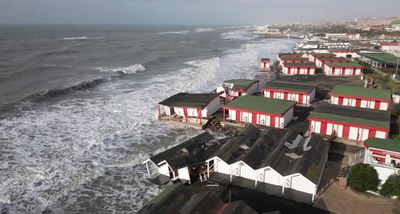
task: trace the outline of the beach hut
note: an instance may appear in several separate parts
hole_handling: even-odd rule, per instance
[[[309,133],[316,133],[345,139],[354,140],[357,144],[362,141],[372,137],[387,139],[389,134],[390,126],[390,113],[386,111],[373,110],[327,104],[322,104],[311,112],[308,118],[309,122]]]
[[[331,75],[338,76],[353,76],[362,75],[362,71],[364,67],[364,66],[354,62],[334,62],[330,63],[325,63],[323,67],[323,70],[325,74],[331,76]]]
[[[305,84],[289,82],[271,82],[261,89],[262,95],[267,98],[279,99],[295,101],[301,105],[310,106],[311,102],[315,100],[316,86],[309,85]]]
[[[261,58],[260,66],[261,70],[266,71],[270,70],[270,58]]]
[[[322,68],[324,68],[325,64],[328,63],[345,63],[349,62],[349,59],[336,57],[317,57],[315,62],[317,67]]]
[[[390,90],[367,88],[352,86],[338,85],[329,93],[330,97],[330,101],[332,104],[344,106],[350,106],[360,108],[364,108],[387,111],[389,109],[391,102],[391,97],[392,95]]]
[[[260,96],[256,96],[246,95],[238,98],[224,106],[224,114],[223,118],[224,122],[227,120],[232,122],[241,123],[239,124],[248,123],[252,123],[258,125],[269,126],[283,129],[288,125],[293,118],[294,111],[295,101],[280,100],[276,99],[271,99]],[[226,112],[228,113],[228,117],[226,117]]]
[[[190,120],[197,124],[204,124],[210,116],[221,108],[220,95],[219,93],[204,94],[182,93],[178,93],[166,99],[158,104],[158,115],[159,119],[168,119],[174,118],[182,122],[187,122]]]
[[[315,72],[316,66],[314,63],[306,62],[300,63],[284,62],[282,65],[282,73],[286,75],[315,75]]]

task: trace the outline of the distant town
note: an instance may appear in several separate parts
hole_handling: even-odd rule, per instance
[[[157,116],[160,121],[205,130],[199,135],[143,160],[149,180],[155,185],[165,186],[165,190],[141,209],[140,213],[393,213],[400,212],[400,117],[400,78],[399,74],[400,56],[400,17],[384,18],[355,18],[354,22],[327,22],[279,24],[254,27],[253,34],[261,38],[286,38],[299,40],[291,53],[277,53],[275,59],[259,55],[259,69],[254,70],[255,79],[227,79],[216,89],[210,88],[210,93],[179,93],[159,102]]]

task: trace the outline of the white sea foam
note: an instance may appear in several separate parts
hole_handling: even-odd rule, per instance
[[[105,37],[90,37],[84,36],[80,36],[78,37],[65,37],[61,39],[64,40],[91,40],[102,39]]]
[[[98,67],[95,69],[101,72],[119,72],[125,74],[134,74],[138,72],[142,72],[146,70],[146,69],[143,65],[139,64],[136,64],[125,67],[116,67],[112,68],[106,67]]]
[[[243,40],[247,41],[255,39],[256,37],[249,29],[245,28],[238,28],[232,31],[226,32],[221,34],[221,38],[223,39],[230,40]]]
[[[227,78],[250,78],[254,76],[261,51],[273,54],[287,50],[292,44],[280,41],[267,43],[253,43],[234,50],[230,50],[222,57],[185,62],[188,67],[154,76],[145,81],[132,79],[124,79],[99,86],[96,91],[104,96],[91,99],[80,99],[66,100],[21,113],[18,117],[0,119],[0,146],[5,155],[0,159],[2,169],[0,176],[0,203],[5,203],[10,213],[40,213],[47,206],[56,202],[61,196],[68,195],[62,203],[73,205],[55,205],[55,210],[63,209],[78,213],[86,209],[78,207],[89,201],[96,199],[103,200],[107,210],[130,204],[135,212],[152,196],[157,195],[160,189],[147,184],[143,177],[146,170],[139,167],[140,163],[148,157],[150,152],[170,146],[172,141],[176,144],[197,133],[195,130],[178,128],[172,125],[160,123],[155,120],[156,103],[176,93],[184,91],[195,92],[209,92]],[[115,178],[101,175],[110,170],[115,173],[126,170],[130,165],[133,169],[122,175],[121,187],[113,187]],[[79,201],[77,197],[85,197],[84,201]],[[147,194],[150,189],[153,195]],[[79,191],[71,192],[79,187]]]
[[[210,32],[216,30],[213,28],[197,28],[193,31],[197,33],[206,32]]]
[[[190,32],[186,30],[182,31],[172,31],[160,32],[157,34],[161,35],[174,34],[187,34]]]

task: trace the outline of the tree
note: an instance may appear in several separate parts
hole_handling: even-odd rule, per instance
[[[396,175],[394,174],[390,176],[389,176],[385,183],[383,184],[381,189],[380,192],[381,195],[390,197],[391,196],[396,196],[400,198],[400,175]]]
[[[366,164],[360,163],[359,163],[351,167],[351,169],[349,175],[349,186],[353,189],[357,191],[364,192],[368,190],[377,190],[377,186],[378,186],[380,181],[378,177],[377,171],[371,166]]]

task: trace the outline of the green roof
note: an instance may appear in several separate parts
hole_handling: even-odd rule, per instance
[[[364,143],[365,143],[370,147],[387,150],[390,151],[400,152],[400,141],[392,140],[377,138],[370,138],[364,141]]]
[[[353,96],[358,96],[372,98],[386,99],[390,100],[391,98],[391,91],[389,90],[380,89],[366,88],[354,86],[338,85],[329,93],[334,94],[341,94]]]
[[[388,65],[396,66],[398,62],[396,61],[398,60],[400,61],[400,58],[397,57],[391,54],[385,53],[359,53],[359,55],[364,57],[369,58],[373,60],[381,62]],[[400,64],[400,62],[398,63]]]
[[[282,61],[292,61],[290,60],[299,61],[297,60],[309,61],[309,59],[308,58],[298,57],[288,57],[286,58],[282,58]]]
[[[331,114],[327,113],[313,112],[313,110],[310,114],[310,117],[336,121],[339,121],[352,124],[364,125],[367,126],[388,129],[390,128],[390,122],[385,122],[381,121],[371,120],[360,118],[345,116],[343,116],[339,114]]]
[[[272,83],[268,83],[264,88],[271,89],[280,89],[294,91],[310,92],[312,89],[316,88],[316,86],[304,83],[283,82],[282,82],[270,82]]]
[[[262,96],[257,96],[248,95],[240,97],[224,106],[233,108],[250,110],[252,111],[263,112],[282,115],[285,112],[292,106],[296,104],[296,102],[294,101],[289,101],[285,100],[275,99],[266,98]]]
[[[316,66],[315,64],[311,62],[299,63],[291,63],[286,62],[282,64],[285,66],[291,67],[300,66],[307,66],[312,67],[312,66],[316,67]]]
[[[242,79],[230,79],[232,80],[228,80],[224,81],[224,83],[228,83],[242,85],[248,85],[253,83],[259,80]]]
[[[363,66],[355,62],[335,62],[331,63],[326,63],[326,65],[331,66],[339,67],[344,66],[349,66],[353,67],[358,66],[364,67]]]
[[[390,25],[400,25],[400,20],[394,20],[396,21],[392,21]]]

